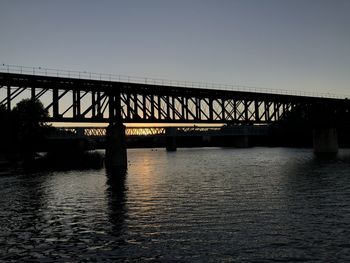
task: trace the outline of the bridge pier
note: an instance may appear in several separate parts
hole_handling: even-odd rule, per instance
[[[169,152],[175,151],[177,150],[176,133],[177,129],[172,127],[168,127],[167,129],[166,127],[166,150]]]
[[[249,136],[247,135],[244,135],[240,136],[234,136],[233,141],[234,146],[238,148],[248,148],[250,147],[250,143]]]
[[[109,125],[106,130],[106,149],[105,162],[106,168],[110,169],[125,170],[127,169],[127,156],[126,145],[125,130],[125,126],[121,123],[115,123]]]
[[[315,155],[320,156],[336,155],[338,151],[338,145],[337,132],[336,128],[314,128],[313,133],[313,146]]]

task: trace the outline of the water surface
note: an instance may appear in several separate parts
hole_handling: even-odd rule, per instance
[[[260,148],[238,149],[206,148],[181,149],[171,154],[162,149],[138,149],[128,150],[129,166],[127,175],[123,176],[115,172],[107,175],[105,169],[95,170],[23,174],[14,172],[0,177],[0,261],[38,261],[77,262],[81,261],[170,262],[320,262],[350,262],[350,151],[343,150],[338,158],[331,160],[316,160],[310,149]]]

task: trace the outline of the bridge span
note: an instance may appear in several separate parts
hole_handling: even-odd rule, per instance
[[[270,125],[238,125],[230,126],[224,125],[222,126],[160,126],[156,127],[144,126],[126,126],[125,133],[128,147],[165,147],[168,151],[177,149],[177,147],[210,146],[219,146],[225,140],[229,140],[224,146],[247,147],[251,145],[250,140],[254,138],[265,138],[272,134]],[[107,127],[71,127],[56,127],[54,131],[48,138],[50,140],[62,140],[79,139],[87,142],[91,142],[100,149],[105,147],[105,143],[107,131]]]
[[[156,127],[144,126],[127,126],[125,130],[125,135],[129,137],[137,137],[170,136],[171,131],[175,130],[177,136],[181,137],[184,136],[188,137],[193,136],[219,136],[234,135],[238,136],[243,135],[265,135],[268,133],[269,125],[243,125],[227,126],[223,126],[160,126]],[[76,127],[71,126],[67,127],[56,127],[57,132],[52,137],[65,137],[98,138],[104,138],[106,135],[107,127],[98,127],[94,126],[86,127]]]
[[[158,82],[150,83],[140,83],[121,80],[92,79],[82,75],[54,76],[43,69],[37,69],[30,73],[21,71],[24,69],[5,67],[0,74],[0,105],[9,109],[13,106],[13,102],[18,96],[26,97],[32,101],[41,100],[50,116],[44,121],[53,122],[71,122],[108,123],[109,125],[106,131],[107,138],[106,161],[113,166],[126,166],[125,131],[124,123],[193,123],[228,124],[268,124],[281,122],[294,114],[299,114],[301,118],[305,118],[315,126],[314,143],[316,152],[337,152],[336,127],[349,120],[350,104],[349,99],[330,98],[267,93],[199,88],[169,83],[162,84]]]

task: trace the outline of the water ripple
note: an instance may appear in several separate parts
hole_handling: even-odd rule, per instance
[[[350,151],[342,151],[338,159],[327,161],[314,160],[311,150],[274,148],[232,149],[180,149],[175,153],[168,153],[162,150],[128,150],[130,164],[127,176],[103,170],[60,172],[41,174],[20,174],[0,177],[0,227],[0,260],[7,262],[29,261],[52,262],[104,262],[108,261],[135,262],[314,262],[350,262],[349,232],[350,212]]]

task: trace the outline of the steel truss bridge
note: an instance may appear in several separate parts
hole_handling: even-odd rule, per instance
[[[198,88],[156,83],[132,83],[127,81],[91,79],[82,75],[57,76],[49,75],[43,71],[29,73],[9,71],[0,73],[0,106],[10,109],[14,106],[15,100],[19,98],[27,98],[34,101],[41,100],[50,116],[44,121],[53,122],[123,123],[218,123],[266,124],[278,122],[286,117],[291,112],[296,109],[303,109],[303,114],[309,114],[311,108],[318,114],[327,113],[333,119],[349,119],[350,103],[348,99],[315,97],[281,94]]]
[[[126,127],[125,133],[127,137],[156,137],[169,136],[169,129],[172,129],[171,135],[174,135],[178,137],[189,136],[224,136],[233,135],[237,136],[246,135],[267,135],[269,131],[269,127],[266,125],[239,125],[235,126],[196,126],[152,127]],[[54,137],[70,137],[103,138],[106,136],[106,127],[58,127],[56,133],[51,136]]]

